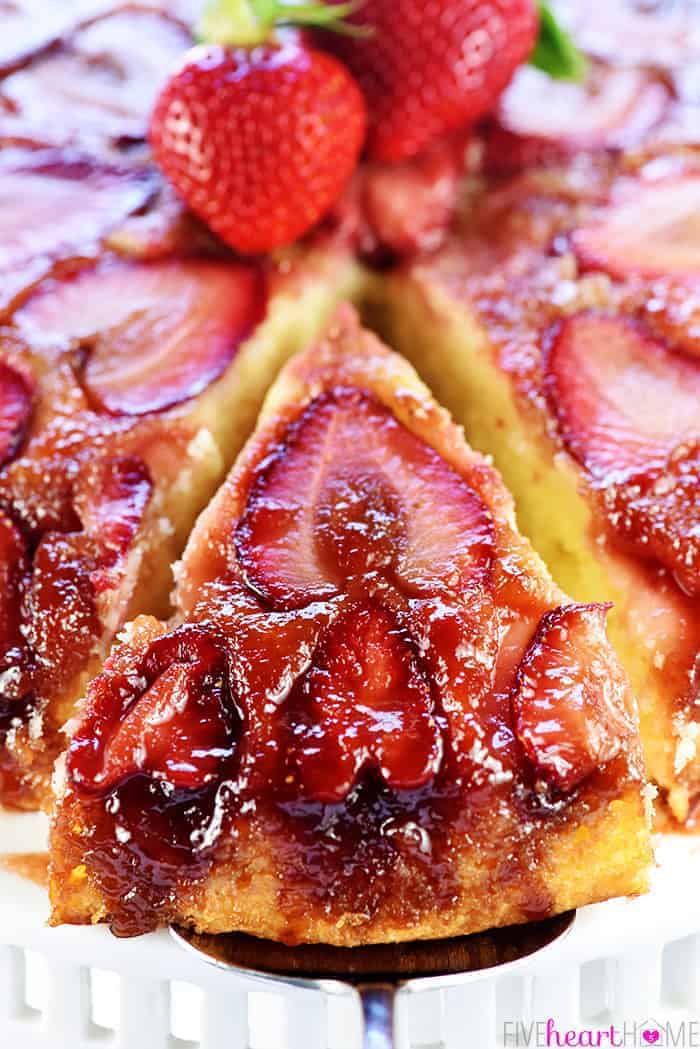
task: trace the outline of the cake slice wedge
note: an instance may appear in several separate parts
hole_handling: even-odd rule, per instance
[[[117,934],[130,936],[172,921],[215,933],[236,930],[290,943],[321,942],[343,946],[448,936],[535,919],[597,900],[645,891],[651,855],[635,703],[605,634],[606,605],[572,603],[552,582],[539,558],[515,528],[512,500],[491,465],[474,452],[407,363],[360,328],[353,310],[343,307],[320,344],[290,361],[268,393],[258,424],[227,480],[195,526],[177,572],[176,615],[168,622],[141,616],[128,626],[88,693],[59,774],[51,843],[52,923],[108,922]]]

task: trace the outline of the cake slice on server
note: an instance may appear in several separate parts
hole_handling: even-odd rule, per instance
[[[361,277],[350,255],[336,249],[288,251],[284,264],[241,262],[219,244],[157,225],[144,232],[155,176],[40,152],[8,161],[20,198],[0,199],[0,227],[9,231],[0,253],[16,282],[5,300],[0,350],[0,803],[32,807],[48,799],[52,763],[66,741],[61,729],[125,620],[143,611],[168,614],[172,562],[180,555],[194,520],[219,485],[254,423],[263,396],[284,360],[316,337],[338,299],[354,293]],[[131,257],[108,250],[112,236]]]
[[[475,447],[492,454],[516,500],[518,519],[558,581],[579,600],[612,600],[611,634],[640,704],[641,729],[651,778],[660,786],[676,819],[686,822],[700,793],[700,604],[700,336],[700,239],[696,233],[700,202],[700,166],[685,146],[682,152],[621,169],[607,157],[590,157],[547,170],[529,169],[504,182],[476,190],[462,224],[443,251],[390,276],[381,286],[381,329],[412,362],[459,419]]]
[[[352,309],[342,308],[321,344],[291,360],[271,387],[254,433],[227,480],[195,526],[177,573],[176,614],[168,623],[143,615],[128,626],[88,693],[59,775],[51,845],[52,923],[108,922],[119,935],[137,934],[171,921],[214,932],[238,930],[283,941],[346,945],[449,936],[538,918],[607,897],[644,892],[651,855],[635,703],[605,634],[606,605],[573,603],[554,585],[536,554],[515,529],[512,500],[492,467],[474,452],[407,363],[359,327]]]

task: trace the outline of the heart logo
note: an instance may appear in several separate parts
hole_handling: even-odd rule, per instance
[[[659,1041],[660,1035],[659,1030],[646,1029],[642,1031],[642,1036],[645,1043],[649,1045],[654,1045]]]

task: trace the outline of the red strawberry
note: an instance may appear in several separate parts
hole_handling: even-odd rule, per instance
[[[611,207],[601,220],[579,229],[572,234],[573,246],[582,266],[588,269],[602,269],[616,277],[642,276],[646,278],[673,277],[697,282],[700,269],[700,227],[697,220],[700,209],[700,175],[689,175],[665,178],[653,183],[639,183],[637,188]]]
[[[131,455],[99,459],[90,465],[80,479],[80,485],[75,498],[75,505],[85,531],[97,540],[99,547],[96,566],[91,573],[92,584],[97,595],[118,583],[120,569],[142,522],[144,511],[151,498],[153,487],[147,467],[141,460]]]
[[[442,741],[432,713],[433,703],[428,683],[409,644],[400,633],[393,617],[387,610],[371,606],[353,607],[334,623],[314,656],[314,663],[300,685],[300,700],[307,706],[309,720],[303,731],[297,730],[298,761],[304,786],[311,797],[326,802],[341,801],[350,791],[358,775],[367,765],[375,768],[391,788],[400,789],[415,788],[427,782],[437,771],[442,755]]]
[[[615,757],[634,729],[625,707],[626,682],[620,671],[611,666],[603,648],[606,605],[570,605],[556,608],[544,615],[518,669],[513,697],[513,707],[518,737],[537,772],[563,791],[571,790],[600,765]]]
[[[31,344],[58,337],[80,340],[89,348],[83,378],[89,394],[104,409],[115,414],[137,415],[162,410],[196,395],[222,374],[247,336],[263,316],[265,304],[264,281],[257,267],[200,260],[180,260],[149,263],[110,262],[93,270],[80,272],[73,280],[51,284],[33,296],[15,319],[22,333]]]
[[[388,581],[413,594],[430,594],[463,587],[488,575],[493,551],[493,529],[490,514],[475,492],[435,451],[399,423],[380,403],[358,390],[341,390],[318,397],[289,429],[277,452],[266,460],[254,484],[236,533],[237,548],[250,582],[271,601],[283,607],[298,607],[343,591],[371,591]]]
[[[153,112],[150,136],[156,161],[192,210],[232,247],[241,253],[260,253],[294,241],[310,229],[337,200],[353,172],[364,140],[366,117],[364,100],[353,78],[335,58],[305,45],[297,36],[290,36],[250,49],[215,46],[195,48],[163,88]]]
[[[585,83],[554,82],[540,71],[527,67],[520,69],[501,100],[494,125],[489,129],[486,140],[486,164],[491,171],[510,172],[526,167],[558,163],[580,151],[629,148],[638,144],[660,121],[670,104],[670,90],[662,79],[646,70],[608,67],[601,64],[591,64]]]
[[[31,414],[32,406],[32,397],[28,382],[17,370],[4,361],[0,361],[0,467],[9,461],[15,454],[24,437]]]
[[[136,772],[158,772],[175,786],[194,789],[205,785],[217,771],[226,746],[226,731],[220,707],[212,697],[202,697],[190,666],[186,664],[175,663],[164,671],[131,708],[106,746],[100,782],[107,789]]]
[[[616,538],[640,558],[657,562],[669,570],[678,584],[686,593],[696,597],[700,595],[700,439],[681,444],[663,463],[626,477],[624,483],[609,486],[604,493],[604,504],[608,519],[614,523]]]
[[[14,716],[21,715],[22,711],[18,704],[31,686],[28,670],[29,652],[22,630],[22,590],[30,567],[25,541],[10,519],[0,511],[0,732],[8,728]]]
[[[466,144],[461,137],[453,142],[451,138],[442,139],[424,153],[404,163],[392,165],[368,164],[362,173],[361,205],[373,239],[383,248],[398,256],[406,256],[437,249],[443,239],[457,205]]]
[[[233,746],[225,657],[215,640],[202,627],[183,627],[155,640],[142,655],[137,671],[124,677],[108,667],[90,685],[85,717],[69,748],[68,771],[73,784],[83,792],[106,792],[128,777],[141,773],[155,774],[177,787],[196,790],[210,782],[225,759],[231,755]]]
[[[695,359],[673,351],[651,337],[635,322],[601,313],[582,313],[566,319],[554,330],[546,364],[545,388],[563,438],[570,451],[595,477],[603,478],[663,461],[677,445],[698,436],[700,429],[700,366]]]
[[[28,562],[25,542],[19,531],[8,517],[0,510],[0,674],[14,664],[24,647],[20,626],[21,622],[21,596],[19,583],[28,570]],[[4,680],[0,686],[0,696],[6,691]]]
[[[371,27],[373,31],[364,37],[324,34],[324,45],[342,58],[359,82],[367,99],[369,119],[368,147],[371,158],[392,163],[416,154],[445,132],[471,124],[491,110],[516,69],[532,51],[538,28],[538,15],[533,0],[482,0],[473,3],[462,0],[437,0],[427,5],[424,0],[367,0],[346,20]]]

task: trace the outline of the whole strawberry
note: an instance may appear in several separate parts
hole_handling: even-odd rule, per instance
[[[441,134],[471,124],[491,110],[518,66],[530,56],[536,41],[540,19],[534,0],[415,0],[367,0],[347,20],[370,28],[362,37],[324,33],[323,45],[343,59],[360,84],[367,100],[369,117],[368,152],[373,159],[391,163],[417,154]]]
[[[152,114],[150,138],[155,160],[191,209],[219,236],[240,253],[260,253],[293,242],[312,227],[336,201],[353,172],[365,138],[366,109],[362,94],[350,73],[333,56],[314,49],[292,30],[277,32],[272,24],[254,19],[241,28],[246,46],[205,45],[193,49],[163,88]],[[230,24],[224,16],[215,23],[225,28]],[[259,6],[269,12],[276,7],[268,2]],[[249,3],[251,18],[256,5]]]

